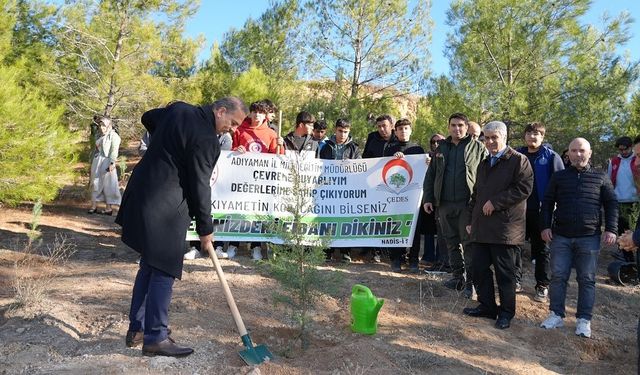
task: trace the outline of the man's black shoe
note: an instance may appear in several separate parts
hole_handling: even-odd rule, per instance
[[[491,319],[496,319],[497,315],[497,313],[496,312],[492,312],[486,309],[479,306],[480,307],[470,308],[464,308],[463,311],[464,314],[473,317],[481,317]]]
[[[499,318],[498,318],[495,324],[495,328],[500,329],[506,329],[510,327],[510,319],[505,317],[501,317]]]
[[[149,356],[154,356],[158,355],[163,356],[182,357],[187,356],[193,353],[193,348],[184,347],[177,345],[170,337],[158,343],[143,345],[142,350],[143,354]]]

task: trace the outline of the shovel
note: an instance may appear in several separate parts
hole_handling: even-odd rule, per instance
[[[235,323],[241,338],[242,342],[246,349],[239,352],[239,354],[246,364],[251,365],[256,365],[274,359],[273,355],[265,345],[254,345],[246,329],[228,285],[218,259],[214,251],[208,251],[222,285],[226,300],[231,311]]]

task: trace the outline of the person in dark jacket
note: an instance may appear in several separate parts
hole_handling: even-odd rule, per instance
[[[312,136],[314,141],[318,142],[318,155],[328,139],[326,136],[327,126],[326,121],[322,120],[319,120],[314,123]]]
[[[361,158],[360,150],[357,143],[353,142],[351,136],[349,135],[351,127],[350,123],[344,119],[337,119],[335,127],[335,134],[328,139],[325,144],[320,153],[320,158],[323,159],[334,160],[357,159]]]
[[[535,276],[536,282],[534,300],[540,302],[548,302],[548,288],[550,281],[550,256],[548,248],[540,236],[540,208],[544,194],[550,178],[553,173],[564,169],[564,163],[558,154],[543,144],[546,130],[544,124],[536,121],[526,125],[524,132],[524,138],[526,145],[516,150],[527,157],[533,169],[534,175],[534,183],[532,192],[527,201],[526,222],[526,234],[530,241],[531,247],[531,257],[535,262]],[[516,274],[517,282],[520,283],[522,275],[522,261],[521,254],[516,254]]]
[[[440,142],[435,154],[431,161],[424,180],[424,203],[423,207],[426,213],[431,213],[437,208],[443,235],[446,241],[453,277],[444,283],[447,288],[458,290],[463,290],[464,297],[473,298],[471,248],[467,249],[468,237],[465,227],[468,221],[468,206],[475,181],[478,164],[486,157],[486,147],[477,140],[473,140],[468,133],[468,120],[465,114],[455,113],[449,117],[448,127],[449,135],[446,140]]]
[[[383,114],[374,119],[377,130],[368,134],[362,154],[362,158],[378,158],[383,156],[385,147],[391,142],[395,141],[394,126],[393,118],[387,114]],[[361,252],[361,256],[366,256],[370,251],[373,255],[372,260],[377,263],[381,262],[382,254],[384,249],[375,247],[376,248],[363,248]],[[373,114],[370,114],[370,118],[373,118]]]
[[[312,134],[314,129],[315,117],[307,111],[301,111],[296,118],[296,127],[293,132],[291,132],[284,137],[285,150],[293,151],[300,153],[304,151],[316,154],[318,149],[318,142],[313,139]]]
[[[183,356],[191,354],[193,350],[176,344],[168,335],[168,312],[174,279],[181,279],[185,238],[190,221],[194,217],[202,249],[209,252],[213,251],[213,224],[211,214],[211,176],[220,151],[217,135],[228,131],[242,122],[246,114],[246,107],[240,99],[229,97],[217,101],[211,105],[199,107],[178,101],[164,108],[152,109],[143,114],[141,122],[154,138],[145,155],[134,169],[123,196],[122,203],[116,221],[122,228],[122,241],[141,255],[140,264],[133,289],[126,344],[131,347],[143,344],[142,351],[147,355]]]
[[[330,160],[361,159],[360,151],[357,144],[351,140],[350,134],[350,123],[344,119],[337,119],[335,126],[335,133],[326,143],[320,152],[320,158]],[[340,248],[343,263],[349,263],[352,261],[350,249],[348,248]],[[335,250],[332,248],[325,251],[327,262],[331,261],[332,255]]]
[[[499,329],[508,329],[516,311],[515,255],[525,238],[525,221],[526,201],[532,190],[533,182],[533,171],[526,157],[506,145],[507,127],[502,121],[492,121],[485,125],[483,130],[485,137],[485,144],[490,155],[478,165],[476,181],[469,206],[470,224],[466,228],[472,243],[473,282],[476,288],[479,305],[475,308],[463,308],[464,314],[476,317],[485,317],[496,320],[495,327]],[[494,270],[500,298],[500,307],[496,305],[492,265]]]
[[[383,156],[393,156],[397,158],[402,158],[406,155],[425,154],[425,162],[426,160],[426,154],[424,149],[419,145],[409,140],[412,132],[412,123],[407,119],[401,119],[396,122],[395,127],[396,140],[390,143],[385,147]],[[413,242],[409,252],[409,262],[410,272],[419,273],[419,266],[418,261],[423,225],[423,210],[419,209]],[[394,248],[389,252],[392,263],[392,270],[395,272],[401,272],[401,259],[405,249],[403,248]]]
[[[640,251],[637,249],[640,245],[640,227],[636,225],[636,229],[634,231],[628,230],[623,233],[618,240],[618,245],[620,249],[631,256],[635,255],[636,267],[638,274],[637,276],[640,280]],[[636,332],[637,344],[637,351],[638,355],[637,360],[637,365],[640,373],[640,316],[638,320]],[[634,140],[634,145],[638,144]],[[636,138],[636,140],[640,140],[640,139]]]
[[[600,208],[604,208],[604,220],[605,230],[601,241],[608,245],[613,245],[616,239],[618,210],[616,197],[612,183],[606,173],[593,169],[589,163],[592,151],[589,142],[583,138],[576,138],[569,144],[569,154],[572,166],[562,171],[557,172],[552,175],[543,200],[541,214],[541,235],[544,241],[550,244],[552,277],[549,289],[550,305],[550,315],[542,322],[541,327],[549,329],[564,326],[566,289],[572,266],[576,268],[578,287],[578,299],[576,313],[576,336],[590,337],[592,312],[595,300],[595,277],[600,246],[602,217]]]
[[[450,271],[449,260],[446,243],[442,235],[442,231],[437,212],[436,210],[424,215],[424,221],[423,225],[424,231],[424,251],[420,263],[425,265],[425,271],[430,272],[440,272],[448,270]],[[430,139],[429,151],[427,154],[427,163],[429,166],[435,155],[435,152],[440,142],[445,140],[444,136],[436,133]]]
[[[384,153],[384,149],[387,144],[396,140],[393,128],[394,124],[392,117],[386,113],[375,118],[377,130],[368,134],[364,149],[362,153],[362,158],[371,158],[382,157]]]

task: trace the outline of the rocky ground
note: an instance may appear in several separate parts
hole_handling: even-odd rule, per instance
[[[221,260],[239,309],[255,343],[266,345],[276,356],[274,361],[254,367],[246,366],[237,353],[243,349],[221,290],[220,283],[208,259],[186,260],[183,279],[175,284],[170,316],[173,336],[178,342],[195,347],[195,353],[184,359],[143,356],[139,349],[129,349],[124,345],[131,288],[137,268],[137,255],[119,242],[119,230],[112,217],[86,214],[87,202],[81,199],[82,193],[72,189],[53,204],[45,205],[40,223],[42,242],[35,252],[25,253],[31,206],[0,209],[0,374],[111,374],[115,373],[220,374],[403,374],[427,373],[442,374],[610,374],[631,374],[636,372],[636,325],[640,309],[639,288],[611,285],[606,274],[606,265],[611,259],[607,248],[601,253],[592,339],[579,338],[574,335],[577,286],[571,281],[567,301],[569,318],[564,329],[547,331],[537,327],[547,314],[547,306],[533,301],[533,266],[528,262],[525,268],[525,292],[517,296],[517,315],[510,329],[497,331],[491,321],[463,316],[461,310],[476,303],[442,286],[445,276],[398,274],[390,272],[389,264],[359,260],[349,265],[330,263],[323,270],[337,270],[344,275],[344,283],[337,294],[322,296],[314,312],[309,349],[302,351],[295,342],[297,332],[285,308],[274,301],[273,292],[280,290],[277,282],[259,270],[245,251],[233,260]],[[380,312],[378,334],[370,336],[351,333],[349,305],[351,287],[357,283],[366,285],[386,302]],[[41,255],[54,246],[62,237],[75,252],[67,261],[53,264]],[[21,307],[16,306],[16,282],[36,294],[35,303]]]

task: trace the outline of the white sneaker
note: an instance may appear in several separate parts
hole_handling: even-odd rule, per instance
[[[227,249],[226,255],[227,254],[229,259],[231,259],[235,257],[237,249],[237,247],[233,245],[229,245]]]
[[[220,259],[228,258],[228,254],[224,252],[222,247],[220,246],[219,246],[215,248],[216,256]]]
[[[193,260],[197,258],[201,258],[202,257],[200,251],[198,251],[195,247],[191,247],[189,252],[188,250],[188,252],[184,254],[183,258],[186,260]]]
[[[563,319],[563,318],[551,311],[548,317],[541,323],[540,327],[547,329],[551,329],[563,327],[564,326]]]
[[[252,250],[252,259],[256,261],[262,260],[262,254],[261,247],[254,247]]]
[[[576,321],[576,327],[575,334],[578,336],[589,338],[591,337],[591,333],[590,320],[584,319],[579,317]]]

